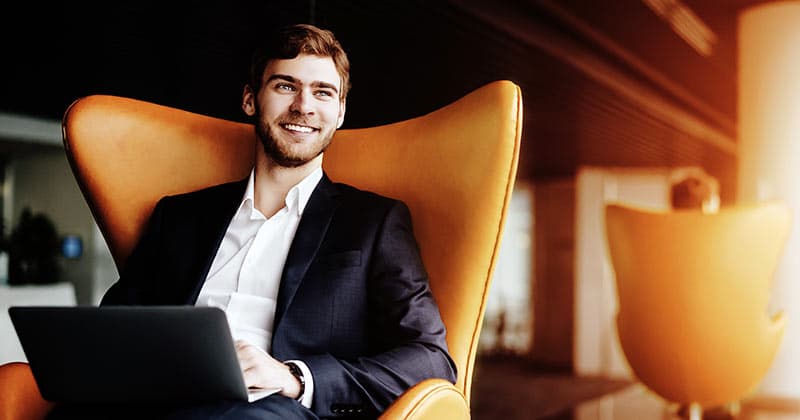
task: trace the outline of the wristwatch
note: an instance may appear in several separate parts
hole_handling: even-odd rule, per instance
[[[298,365],[292,362],[285,362],[284,364],[288,366],[290,373],[298,380],[300,384],[300,388],[299,395],[297,398],[299,402],[303,397],[305,389],[305,380],[302,371]]]

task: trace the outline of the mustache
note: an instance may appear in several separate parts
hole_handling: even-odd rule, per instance
[[[290,124],[301,125],[311,127],[318,129],[320,128],[319,121],[305,117],[298,113],[294,112],[290,112],[280,116],[277,120],[277,124]],[[254,124],[258,124],[261,119],[261,115],[260,108],[256,106],[255,113],[251,118]]]
[[[309,118],[300,115],[288,114],[282,116],[279,120],[279,124],[290,124],[299,125],[317,128],[319,127],[319,122]]]

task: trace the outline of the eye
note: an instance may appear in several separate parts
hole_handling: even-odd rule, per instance
[[[333,92],[326,90],[317,90],[319,91],[315,91],[315,96],[317,96],[323,98],[331,98],[334,96]]]
[[[291,92],[295,91],[295,87],[293,85],[286,83],[279,83],[275,85],[276,90],[287,92]]]

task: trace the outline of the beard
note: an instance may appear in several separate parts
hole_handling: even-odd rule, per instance
[[[318,137],[307,151],[293,152],[287,144],[280,142],[277,135],[269,124],[263,120],[257,111],[256,118],[255,131],[265,153],[273,162],[279,166],[287,168],[295,168],[303,165],[314,159],[325,151],[331,142],[335,130],[329,130],[329,132],[323,128],[318,132]],[[304,125],[310,125],[298,117],[285,117],[282,121]]]

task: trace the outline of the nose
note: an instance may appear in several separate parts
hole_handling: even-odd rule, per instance
[[[300,89],[294,97],[294,101],[292,102],[290,110],[304,115],[313,114],[312,99],[312,93],[305,89]]]

